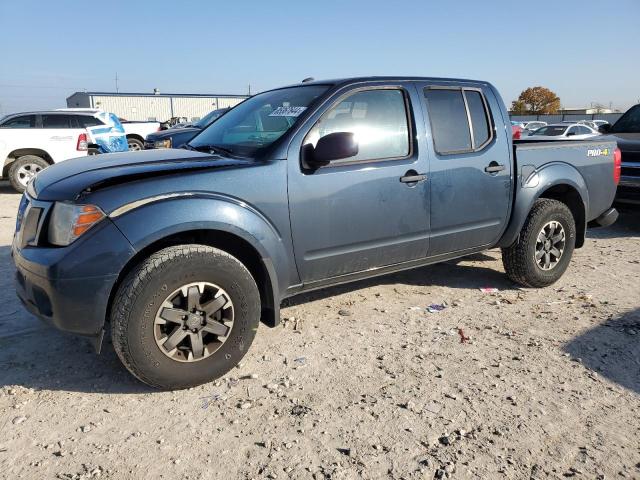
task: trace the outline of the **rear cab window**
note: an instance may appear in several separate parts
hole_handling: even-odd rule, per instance
[[[428,114],[430,121],[434,146],[437,153],[441,155],[446,155],[476,152],[485,148],[494,139],[494,124],[488,104],[481,90],[476,88],[456,87],[443,87],[435,86],[425,88],[424,93]]]

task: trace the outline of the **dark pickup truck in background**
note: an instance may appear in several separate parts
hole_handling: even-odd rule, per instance
[[[21,201],[12,252],[17,269],[17,292],[29,311],[63,330],[90,337],[99,351],[105,326],[109,321],[114,347],[124,365],[139,379],[158,388],[185,388],[221,376],[238,363],[252,343],[260,320],[271,326],[278,325],[281,300],[301,292],[459,257],[500,246],[507,276],[527,287],[544,287],[558,280],[568,266],[574,249],[584,245],[586,225],[610,225],[618,215],[611,207],[620,173],[620,156],[615,142],[603,137],[585,141],[512,143],[508,113],[495,87],[482,81],[429,78],[370,77],[305,83],[260,93],[232,109],[181,148],[107,155],[66,161],[38,173]]]
[[[631,107],[614,125],[603,125],[599,128],[601,132],[609,135],[609,138],[617,142],[622,154],[621,177],[618,187],[615,202],[629,204],[640,205],[640,104]]]

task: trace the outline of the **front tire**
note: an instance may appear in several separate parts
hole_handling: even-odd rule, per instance
[[[525,222],[520,234],[519,241],[512,246],[502,249],[502,259],[507,276],[513,281],[527,287],[546,287],[556,282],[566,270],[570,262],[575,245],[576,228],[573,216],[567,205],[559,201],[551,199],[539,199],[535,203]]]
[[[209,382],[225,374],[242,359],[254,339],[259,322],[261,308],[259,291],[251,274],[241,262],[224,251],[204,245],[182,245],[165,248],[144,260],[126,276],[119,288],[112,304],[111,324],[114,349],[125,367],[142,382],[159,389],[182,389]]]
[[[33,155],[25,155],[20,157],[12,163],[9,169],[9,180],[11,185],[16,192],[23,193],[26,189],[28,184],[38,172],[49,166],[49,165],[43,158]]]

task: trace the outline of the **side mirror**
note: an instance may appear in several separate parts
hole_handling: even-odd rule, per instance
[[[316,169],[327,165],[332,161],[348,158],[357,155],[359,150],[357,142],[355,140],[353,132],[335,132],[320,138],[314,148],[308,143],[303,150],[304,162],[311,168]]]
[[[568,137],[573,136],[577,135],[576,134],[576,132],[568,132],[566,136]]]
[[[611,129],[611,125],[609,124],[602,124],[598,129],[599,132],[605,134],[606,134],[610,133]]]

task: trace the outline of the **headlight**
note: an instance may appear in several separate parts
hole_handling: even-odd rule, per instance
[[[97,206],[91,205],[82,205],[60,202],[56,202],[53,208],[48,228],[48,239],[49,243],[60,246],[65,246],[71,243],[86,232],[93,226],[103,219],[105,215]]]
[[[154,140],[153,146],[154,144],[154,148],[171,148],[172,143],[170,138],[169,138],[161,140],[155,141]]]

